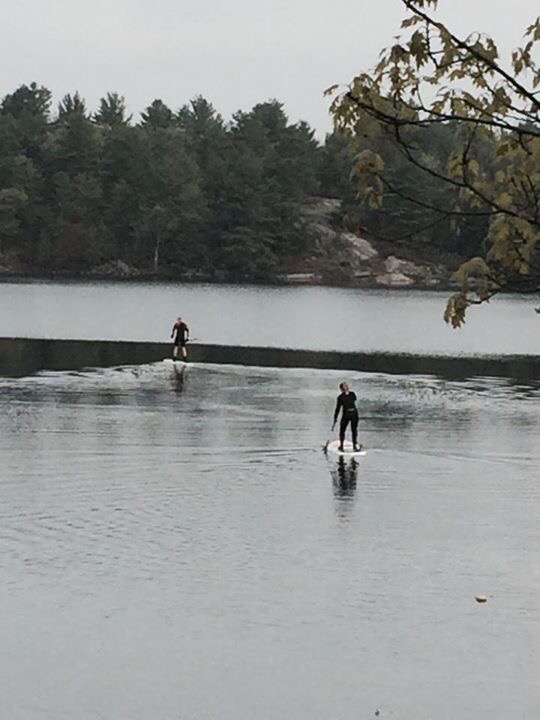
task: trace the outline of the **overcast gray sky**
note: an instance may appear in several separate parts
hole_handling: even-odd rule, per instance
[[[321,97],[324,88],[336,82],[347,82],[356,73],[373,65],[381,48],[392,41],[404,12],[399,0],[170,0],[2,0],[0,19],[0,95],[34,80],[52,90],[56,101],[67,92],[80,91],[92,110],[108,89],[124,94],[131,112],[137,113],[158,96],[175,110],[196,94],[204,94],[226,118],[237,109],[249,109],[253,104],[273,97],[283,101],[292,120],[305,119],[321,132],[329,129],[328,99]],[[493,34],[507,50],[518,44],[524,28],[538,13],[538,0],[440,0],[440,16],[460,31],[483,30]]]

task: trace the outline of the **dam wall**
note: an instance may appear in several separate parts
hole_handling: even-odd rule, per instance
[[[461,379],[477,376],[509,377],[518,380],[540,380],[540,356],[526,355],[478,356],[445,356],[390,353],[318,351],[278,348],[200,344],[189,344],[189,359],[194,362],[289,368],[313,368],[393,374],[437,375],[451,379]],[[24,376],[43,370],[75,370],[92,367],[106,367],[152,363],[171,356],[171,344],[150,342],[56,339],[0,338],[0,376]]]

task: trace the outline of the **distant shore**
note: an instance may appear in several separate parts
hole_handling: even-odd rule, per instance
[[[399,247],[395,243],[385,242],[350,231],[344,227],[341,216],[341,201],[329,198],[316,198],[302,206],[301,213],[305,236],[303,251],[281,248],[279,252],[273,252],[261,263],[243,259],[244,252],[251,252],[248,245],[239,245],[228,262],[210,255],[193,260],[188,257],[166,260],[158,257],[142,259],[128,252],[114,256],[107,255],[78,261],[68,255],[57,260],[54,256],[46,257],[42,262],[28,254],[11,252],[0,254],[0,280],[15,279],[99,281],[162,282],[269,285],[280,286],[314,286],[371,289],[407,289],[448,291],[455,287],[452,274],[464,260],[460,257]]]
[[[270,276],[265,278],[241,277],[217,277],[211,274],[180,273],[168,272],[158,273],[139,271],[133,274],[100,274],[93,272],[76,273],[72,272],[40,273],[20,272],[0,272],[0,283],[35,282],[95,282],[195,284],[199,283],[221,285],[242,285],[284,287],[329,287],[374,290],[411,290],[434,291],[451,291],[456,289],[456,284],[449,282],[441,282],[436,284],[416,281],[406,285],[384,285],[377,282],[375,277],[363,278],[327,280],[316,276],[312,277],[311,273],[299,274]]]

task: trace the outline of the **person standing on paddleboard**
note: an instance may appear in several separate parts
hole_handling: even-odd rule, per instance
[[[342,453],[344,450],[344,443],[346,430],[349,423],[351,424],[351,431],[354,451],[359,451],[360,449],[357,438],[357,432],[359,417],[356,403],[357,399],[356,395],[345,381],[338,386],[341,392],[337,399],[332,428],[332,432],[336,425],[341,410],[341,417],[339,435],[340,444],[339,449]]]
[[[183,361],[187,360],[187,355],[186,344],[189,340],[189,329],[186,323],[182,319],[181,317],[178,317],[173,326],[171,333],[171,339],[174,335],[173,348],[173,359],[178,360],[178,348],[181,347]]]

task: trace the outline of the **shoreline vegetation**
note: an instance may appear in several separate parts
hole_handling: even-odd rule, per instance
[[[247,112],[239,110],[227,123],[204,97],[197,97],[175,112],[158,99],[151,103],[136,122],[127,113],[123,96],[108,92],[96,113],[89,113],[80,94],[66,95],[53,113],[49,89],[33,84],[20,87],[0,101],[0,281],[11,278],[149,280],[394,288],[450,289],[455,286],[450,276],[464,258],[474,253],[486,234],[479,223],[442,222],[430,228],[415,207],[399,196],[387,197],[383,209],[371,207],[358,198],[358,180],[350,172],[360,148],[358,139],[330,132],[321,142],[306,122],[291,123],[278,100],[260,103]],[[424,135],[426,155],[448,154],[455,133],[451,127]],[[398,157],[390,155],[384,160],[404,185],[417,182]],[[428,197],[432,189],[424,184],[422,191]]]
[[[375,290],[391,290],[395,291],[412,290],[420,290],[426,292],[450,291],[455,290],[457,284],[451,283],[423,284],[419,282],[415,282],[405,285],[399,284],[394,286],[378,284],[373,280],[358,282],[351,281],[333,282],[325,282],[318,277],[314,277],[309,273],[290,276],[285,275],[256,280],[247,278],[231,280],[202,275],[179,275],[172,272],[168,274],[164,273],[158,275],[150,273],[136,272],[132,274],[98,274],[94,272],[83,273],[75,275],[70,273],[52,273],[44,275],[39,275],[31,273],[0,273],[0,285],[12,283],[88,283],[111,282],[141,284],[146,283],[187,285],[194,284],[250,286],[261,287],[318,287]]]

